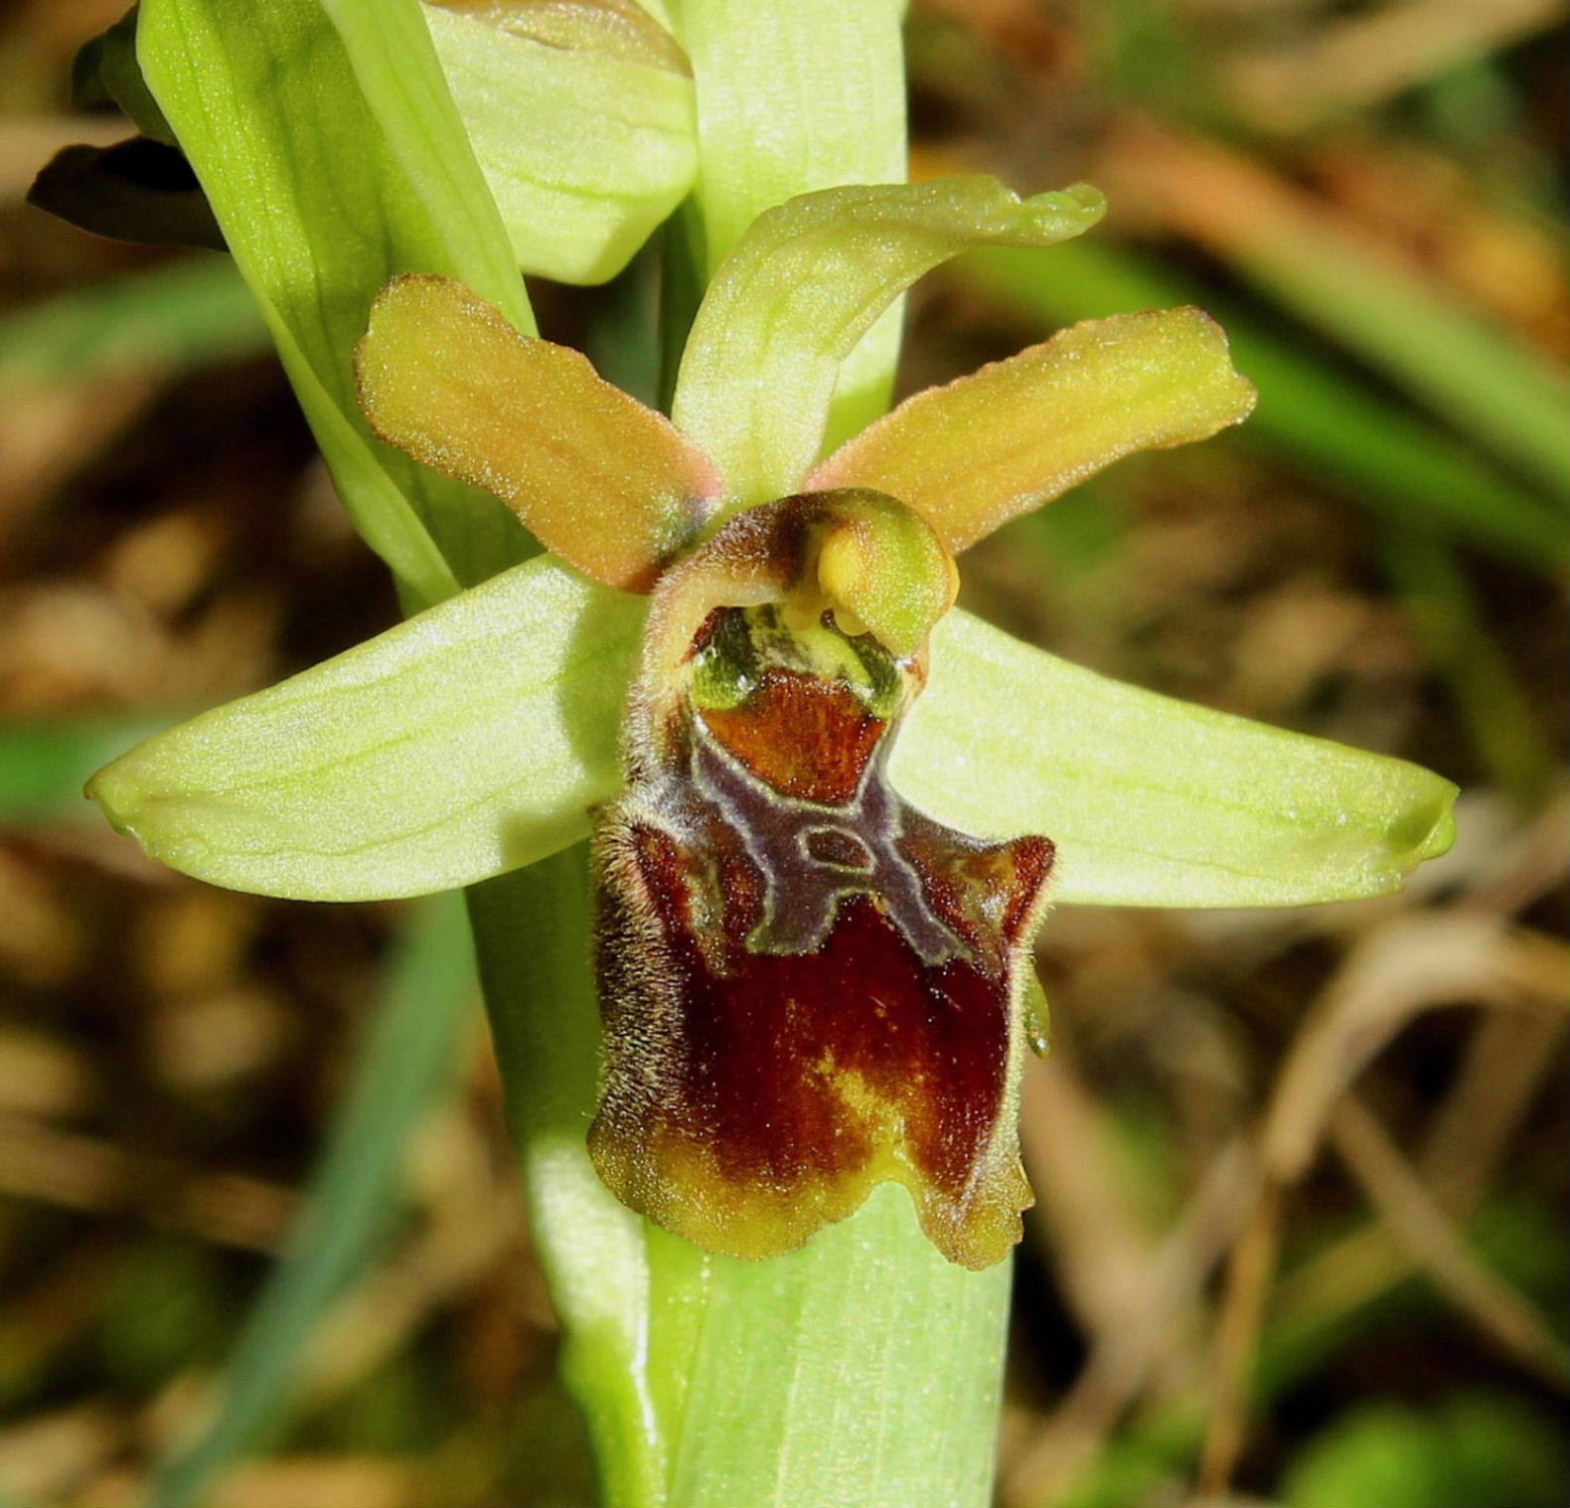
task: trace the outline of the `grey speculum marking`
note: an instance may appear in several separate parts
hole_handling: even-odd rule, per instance
[[[852,801],[839,807],[788,798],[760,781],[724,752],[700,726],[692,748],[694,782],[741,838],[765,883],[764,916],[745,943],[753,953],[792,955],[812,953],[824,944],[833,926],[840,898],[860,892],[872,896],[926,966],[933,967],[970,953],[952,931],[932,915],[914,866],[900,849],[900,802],[885,780],[887,736],[869,758]]]

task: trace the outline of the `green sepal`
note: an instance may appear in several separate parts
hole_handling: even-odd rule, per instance
[[[1393,891],[1419,863],[1447,851],[1453,838],[1454,785],[1418,765],[1283,730],[1130,687],[1034,649],[958,610],[933,630],[930,689],[916,704],[894,759],[894,781],[908,798],[938,819],[987,838],[1035,830],[1053,838],[1059,855],[1053,894],[1062,903],[1186,907],[1277,906],[1350,899]]]
[[[541,41],[458,10],[429,6],[424,9],[431,36],[475,152],[522,270],[569,283],[596,284],[616,275],[688,192],[696,170],[696,123],[692,81],[683,69],[582,45],[597,38],[592,31],[569,47],[564,36]]]
[[[646,602],[594,585],[551,557],[542,555],[281,684],[222,706],[140,744],[98,773],[87,788],[117,828],[136,837],[154,858],[211,883],[263,894],[329,900],[400,896],[451,888],[533,862],[587,834],[589,806],[613,797],[621,785],[615,734]]]
[[[798,490],[822,449],[840,365],[884,309],[922,274],[974,245],[1047,246],[1090,229],[1105,211],[1101,194],[1084,185],[1023,200],[993,178],[971,177],[916,184],[839,188],[801,196],[759,216],[718,271],[700,306],[679,372],[672,412],[676,423],[710,455],[727,479],[733,506],[748,506]]]

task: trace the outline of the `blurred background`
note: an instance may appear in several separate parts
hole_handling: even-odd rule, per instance
[[[1131,460],[967,556],[968,605],[1059,654],[1165,693],[1424,762],[1464,787],[1458,845],[1397,898],[1282,913],[1057,912],[1038,947],[1055,1045],[1028,1077],[1023,1135],[1039,1200],[1020,1253],[999,1494],[1009,1508],[1269,1503],[1296,1508],[1561,1508],[1570,1498],[1566,1420],[1566,670],[1566,5],[1555,0],[917,0],[908,19],[916,174],[993,170],[1024,192],[1088,178],[1113,201],[1104,229],[1044,255],[975,254],[913,297],[905,386],[945,380],[1086,315],[1196,301],[1221,317],[1262,403],[1244,429],[1197,448]],[[556,1330],[517,1194],[494,1075],[453,905],[309,906],[221,892],[154,867],[79,797],[83,777],[145,732],[312,664],[395,621],[393,592],[344,519],[253,308],[224,258],[99,240],[23,204],[35,170],[63,145],[125,137],[123,120],[72,113],[69,70],[76,47],[119,17],[120,0],[14,0],[0,12],[0,1503],[235,1508],[586,1505],[594,1490],[581,1430],[555,1376]],[[537,289],[547,335],[579,336],[588,295]]]

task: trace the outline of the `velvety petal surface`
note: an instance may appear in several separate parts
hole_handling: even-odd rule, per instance
[[[825,934],[809,948],[749,949],[744,939],[763,914],[765,875],[746,850],[741,830],[695,792],[689,802],[661,813],[621,807],[600,839],[602,994],[608,1053],[605,1087],[589,1146],[602,1176],[624,1202],[706,1249],[752,1258],[775,1257],[858,1209],[876,1185],[895,1180],[910,1190],[924,1231],[952,1262],[979,1269],[1004,1258],[1018,1239],[1029,1192],[1020,1167],[1015,1127],[1021,1054],[1019,982],[1052,847],[1038,838],[997,845],[976,844],[907,810],[901,817],[908,851],[953,950],[924,959],[875,894],[853,891],[840,896]],[[815,834],[849,833],[852,827],[818,826]],[[782,813],[758,812],[772,827]],[[975,934],[959,941],[967,917]]]
[[[909,1190],[922,1228],[951,1261],[977,1270],[1001,1260],[1019,1237],[1027,1192],[1016,1135],[1024,977],[1052,863],[1052,843],[1040,835],[984,843],[933,821],[902,802],[888,783],[887,752],[925,677],[926,630],[901,650],[823,610],[814,565],[837,523],[871,524],[864,492],[790,498],[738,516],[658,586],[649,625],[656,651],[643,656],[626,731],[628,791],[595,815],[598,961],[607,1064],[588,1148],[605,1182],[630,1206],[705,1249],[754,1259],[778,1256],[856,1211],[879,1183],[898,1181]],[[746,607],[734,605],[736,580],[770,588]],[[883,516],[873,528],[900,554],[899,521]],[[924,532],[915,514],[879,498]]]
[[[840,365],[880,313],[922,274],[973,245],[1047,246],[1078,234],[1095,224],[1105,209],[1100,193],[1083,185],[1022,200],[993,178],[975,177],[921,183],[831,189],[799,197],[758,217],[720,268],[705,294],[683,356],[673,407],[675,422],[713,458],[727,478],[729,504],[746,506],[798,491],[819,455]]]
[[[1233,371],[1223,330],[1200,310],[1187,308],[1086,321],[1060,332],[1050,340],[939,388],[919,392],[827,459],[808,481],[811,488],[866,487],[894,495],[928,519],[949,548],[957,553],[1017,515],[1032,510],[1132,451],[1198,441],[1246,417],[1255,403],[1254,387]]]
[[[647,590],[661,564],[696,533],[720,489],[714,466],[664,418],[600,378],[576,350],[519,334],[495,307],[452,279],[412,275],[394,280],[378,297],[356,356],[360,401],[378,436],[447,476],[480,486],[502,498],[543,543],[601,583],[630,590]]]

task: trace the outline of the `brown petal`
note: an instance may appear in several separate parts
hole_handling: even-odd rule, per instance
[[[949,384],[917,394],[830,456],[809,479],[810,488],[866,487],[896,496],[927,520],[955,554],[1018,515],[1042,505],[1128,453],[1197,441],[1245,418],[1255,403],[1254,388],[1232,370],[1223,331],[1201,310],[1186,308],[1087,321],[1059,332],[1053,339]]]
[[[361,405],[379,437],[446,475],[484,488],[503,499],[542,543],[600,583],[629,590],[647,591],[663,564],[692,539],[719,499],[722,483],[713,465],[664,418],[598,377],[584,356],[567,348],[519,334],[493,306],[453,279],[411,274],[387,284],[373,306],[369,330],[355,353]]]

